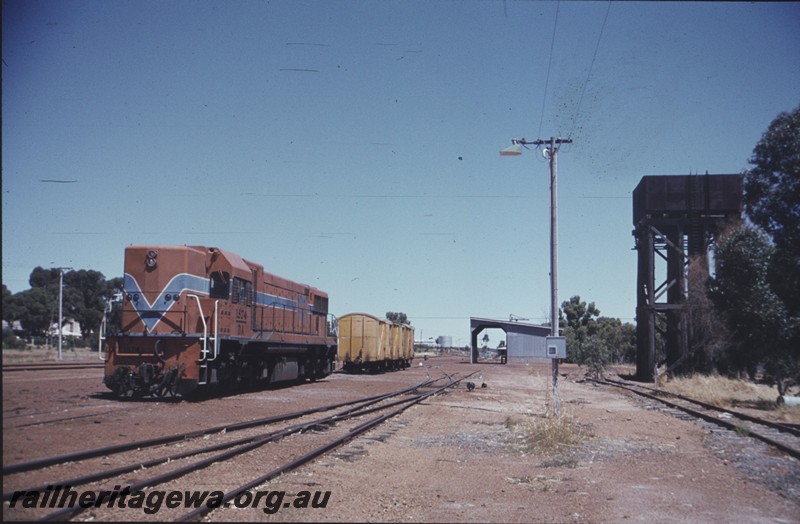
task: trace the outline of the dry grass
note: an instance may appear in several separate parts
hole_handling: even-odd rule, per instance
[[[542,416],[537,416],[520,420],[515,420],[509,417],[506,421],[506,426],[512,433],[524,452],[532,454],[545,455],[559,454],[573,450],[580,445],[587,436],[585,433],[573,419],[572,415],[563,414],[557,415],[552,413]]]
[[[671,378],[661,385],[663,390],[675,393],[706,402],[725,409],[750,409],[762,411],[757,416],[764,417],[777,422],[792,424],[800,424],[800,407],[783,405],[779,406],[776,402],[778,395],[776,388],[743,380],[731,379],[715,375],[705,376],[697,375],[692,377],[681,377]]]
[[[748,407],[758,409],[771,409],[776,407],[777,390],[764,385],[755,384],[746,380],[731,379],[715,375],[704,376],[696,375],[691,377],[680,377],[670,378],[666,383],[662,383],[662,389],[669,392],[680,394],[709,403],[722,408]]]
[[[9,364],[52,362],[57,361],[58,354],[57,345],[49,347],[41,346],[29,346],[25,349],[2,349],[2,365]],[[97,348],[71,348],[67,349],[62,347],[62,360],[71,362],[78,361],[99,362],[98,357]]]

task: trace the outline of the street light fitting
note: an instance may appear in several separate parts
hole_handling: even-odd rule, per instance
[[[511,141],[513,145],[508,147],[504,149],[499,152],[501,156],[518,156],[522,154],[522,145],[515,141]]]

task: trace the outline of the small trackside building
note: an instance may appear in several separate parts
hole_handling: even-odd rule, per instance
[[[550,327],[526,323],[497,320],[474,317],[470,317],[471,337],[471,363],[477,363],[479,351],[478,344],[479,335],[483,330],[494,328],[503,330],[506,334],[506,354],[509,361],[525,362],[540,359],[546,355],[547,347],[547,338],[550,334]],[[503,357],[501,352],[501,362]]]

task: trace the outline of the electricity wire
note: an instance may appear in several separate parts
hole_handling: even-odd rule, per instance
[[[604,31],[609,15],[611,7],[611,0],[609,0],[606,12],[602,24],[594,52],[587,74],[587,77],[582,89],[577,108],[573,119],[572,128],[567,138],[571,138],[576,126],[576,122],[579,115],[582,103],[594,66]]]
[[[544,92],[542,106],[539,129],[538,131],[537,138],[541,138],[541,134],[544,116],[551,69],[557,26],[560,7],[560,0],[557,4],[557,6],[551,43],[550,53],[547,72]]]

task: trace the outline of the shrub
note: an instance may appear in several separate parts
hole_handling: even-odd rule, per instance
[[[3,329],[2,338],[2,345],[3,349],[24,349],[26,346],[25,340],[17,338],[11,329]]]
[[[562,413],[561,415],[549,414],[521,421],[515,421],[509,417],[506,421],[506,426],[522,444],[523,451],[533,454],[554,454],[568,451],[573,449],[582,443],[586,436],[584,432],[574,420],[572,416]]]

